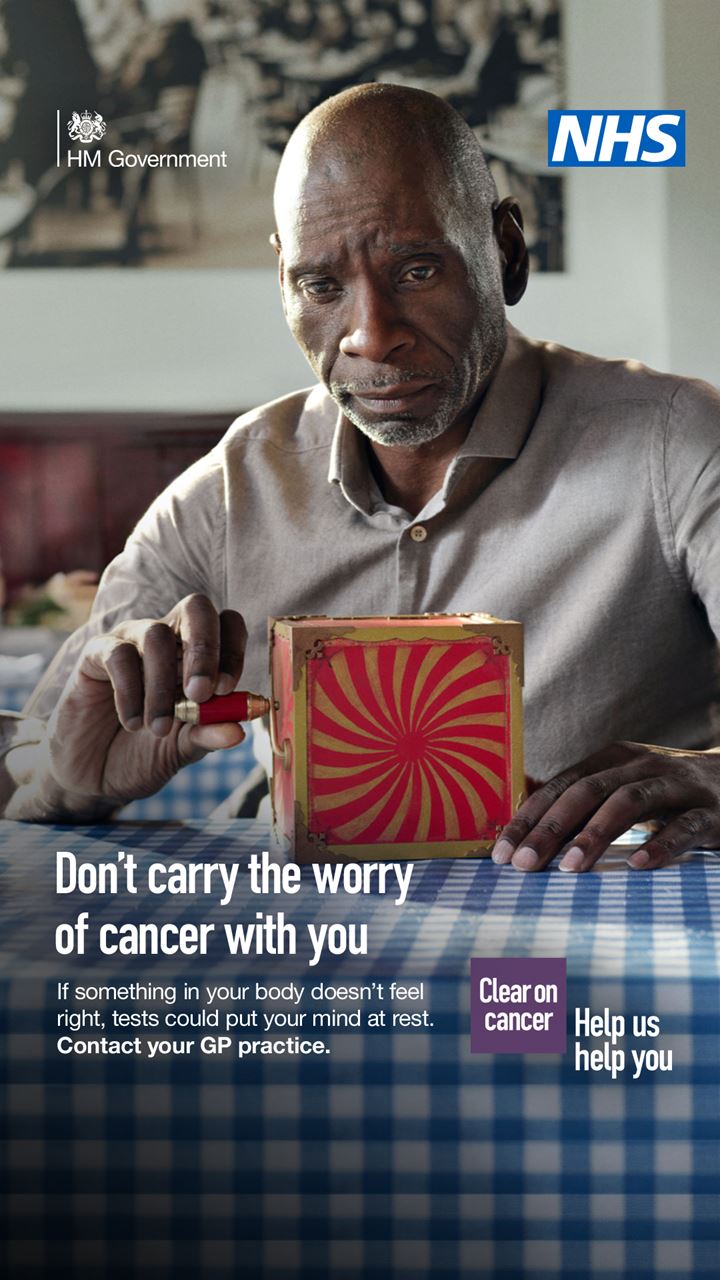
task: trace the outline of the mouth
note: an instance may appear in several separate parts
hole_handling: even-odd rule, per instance
[[[437,381],[428,381],[421,383],[415,382],[382,387],[349,393],[349,398],[362,405],[365,410],[383,417],[394,413],[403,413],[415,409],[424,407],[424,400],[429,400],[437,387]]]

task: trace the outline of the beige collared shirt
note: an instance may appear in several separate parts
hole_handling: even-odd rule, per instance
[[[622,738],[698,748],[719,743],[717,638],[720,634],[720,395],[704,383],[654,373],[632,362],[607,362],[549,344],[530,342],[511,329],[506,354],[439,492],[415,518],[384,502],[368,467],[364,440],[321,387],[294,394],[242,416],[213,451],[184,474],[153,504],[103,578],[91,622],[70,639],[28,705],[29,714],[47,717],[85,639],[124,618],[160,617],[189,592],[205,592],[218,608],[233,607],[244,613],[250,633],[243,686],[268,692],[266,625],[268,614],[392,614],[479,610],[524,622],[526,768],[533,777],[545,778],[610,741]]]

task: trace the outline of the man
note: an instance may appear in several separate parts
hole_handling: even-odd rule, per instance
[[[503,833],[493,857],[523,870],[542,869],[571,840],[560,866],[587,871],[617,835],[637,820],[660,819],[662,828],[629,860],[634,867],[658,867],[688,847],[720,845],[720,756],[712,753],[719,686],[716,637],[720,632],[719,397],[704,385],[527,341],[506,327],[504,305],[517,303],[526,288],[527,262],[519,208],[497,194],[471,130],[441,99],[416,91],[372,84],[343,93],[312,112],[289,142],[276,183],[276,248],[285,316],[321,385],[245,415],[222,443],[155,503],[103,579],[90,627],[74,636],[27,709],[50,723],[22,721],[6,761],[7,817],[94,819],[127,800],[155,791],[184,764],[242,739],[238,725],[187,726],[172,719],[180,663],[185,695],[200,700],[236,687],[266,688],[265,621],[267,613],[398,613],[481,609],[522,620],[526,628],[526,736],[528,772],[544,780]]]

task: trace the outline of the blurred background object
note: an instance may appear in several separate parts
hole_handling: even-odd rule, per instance
[[[37,587],[27,584],[20,588],[13,605],[7,612],[6,623],[11,626],[41,626],[69,633],[81,626],[88,620],[97,590],[98,575],[94,572],[85,570],[75,570],[68,573],[57,572],[45,583]]]

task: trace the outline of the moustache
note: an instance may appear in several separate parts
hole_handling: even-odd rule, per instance
[[[376,377],[371,380],[363,382],[338,382],[334,381],[329,384],[331,394],[340,398],[381,390],[388,387],[409,386],[415,383],[438,382],[444,379],[444,375],[436,370],[414,370],[410,371],[398,369],[385,375]]]

